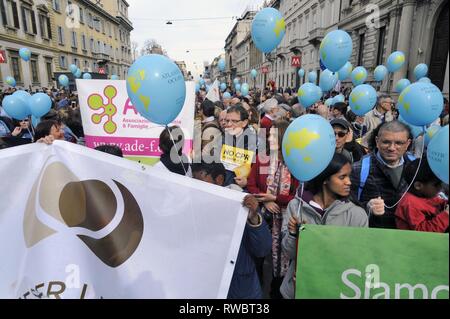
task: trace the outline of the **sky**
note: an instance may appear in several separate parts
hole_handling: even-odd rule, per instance
[[[146,39],[154,39],[166,50],[170,58],[179,61],[186,61],[187,69],[193,73],[196,77],[202,72],[204,61],[212,62],[214,58],[224,52],[225,40],[237,21],[231,17],[240,17],[248,6],[260,6],[264,0],[126,0],[129,4],[129,17],[133,24],[134,29],[131,34],[131,40],[137,42],[140,50]],[[166,21],[176,19],[197,19],[186,21],[172,21],[173,25],[167,25]],[[226,17],[226,19],[197,20],[207,18],[219,18]]]

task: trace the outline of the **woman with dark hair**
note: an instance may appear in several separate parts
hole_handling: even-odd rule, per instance
[[[13,136],[25,139],[32,139],[32,131],[31,124],[28,118],[21,120],[13,120],[14,125],[15,129],[12,134]],[[17,135],[13,134],[17,133]]]
[[[282,249],[290,257],[290,264],[280,289],[282,296],[287,299],[293,299],[295,294],[295,278],[297,251],[298,230],[300,222],[308,224],[341,226],[360,227],[368,227],[368,218],[366,212],[360,207],[349,201],[351,183],[350,176],[352,168],[350,162],[344,155],[336,153],[327,168],[318,176],[307,184],[301,198],[299,194],[288,204],[287,215],[283,222],[282,231]],[[298,209],[301,203],[301,210]]]
[[[170,171],[170,172],[185,176],[192,177],[192,173],[190,165],[187,156],[183,154],[182,149],[185,142],[185,138],[183,132],[181,128],[177,126],[172,126],[164,129],[160,135],[159,147],[162,152],[159,163],[158,163],[153,167],[160,168],[164,168]]]
[[[44,120],[46,121],[41,121],[37,126],[35,130],[35,135],[34,140],[37,142],[45,142],[44,139],[59,140],[64,140],[64,132],[61,127],[61,123],[57,121],[53,120]]]
[[[281,251],[281,229],[286,213],[286,209],[289,202],[294,198],[296,190],[300,183],[291,175],[284,161],[282,153],[282,143],[283,137],[290,123],[284,120],[276,120],[270,130],[268,142],[270,151],[270,156],[265,156],[261,153],[256,157],[256,161],[252,166],[248,181],[247,188],[250,193],[255,195],[262,206],[262,212],[272,230],[272,263],[273,275],[270,294],[272,299],[282,299],[279,290],[281,283],[289,265],[289,257]],[[259,271],[262,272],[261,267],[263,263],[261,261]]]

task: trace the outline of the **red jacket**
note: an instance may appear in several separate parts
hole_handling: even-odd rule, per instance
[[[256,162],[252,165],[250,175],[249,173],[248,179],[247,190],[252,194],[263,194],[267,193],[267,182],[268,174],[262,173],[261,168],[268,172],[270,162],[267,159],[266,163],[261,163],[258,155],[256,158]],[[289,195],[278,195],[275,202],[282,208],[286,208],[289,203],[295,196],[299,183],[295,178],[291,176],[291,186],[290,190]]]
[[[441,198],[437,197],[431,199],[421,198],[409,193],[408,192],[398,205],[395,213],[397,229],[433,232],[440,232],[442,233],[446,231],[449,225],[449,215],[444,211],[447,201]]]

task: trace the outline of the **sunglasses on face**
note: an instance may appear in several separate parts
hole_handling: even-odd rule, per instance
[[[341,131],[339,132],[335,132],[335,136],[339,136],[337,137],[342,138],[346,136],[347,134],[347,132],[343,132]]]

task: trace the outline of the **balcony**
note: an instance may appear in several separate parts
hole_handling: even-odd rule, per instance
[[[310,44],[316,45],[321,44],[319,43],[323,40],[324,36],[325,33],[323,28],[315,28],[309,32],[309,36],[308,40]]]
[[[289,47],[290,51],[295,53],[296,52],[300,51],[301,47],[301,40],[298,38],[296,38],[290,41],[290,45]]]
[[[94,59],[101,60],[109,61],[110,60],[110,56],[108,54],[104,53],[94,53],[92,54]]]

